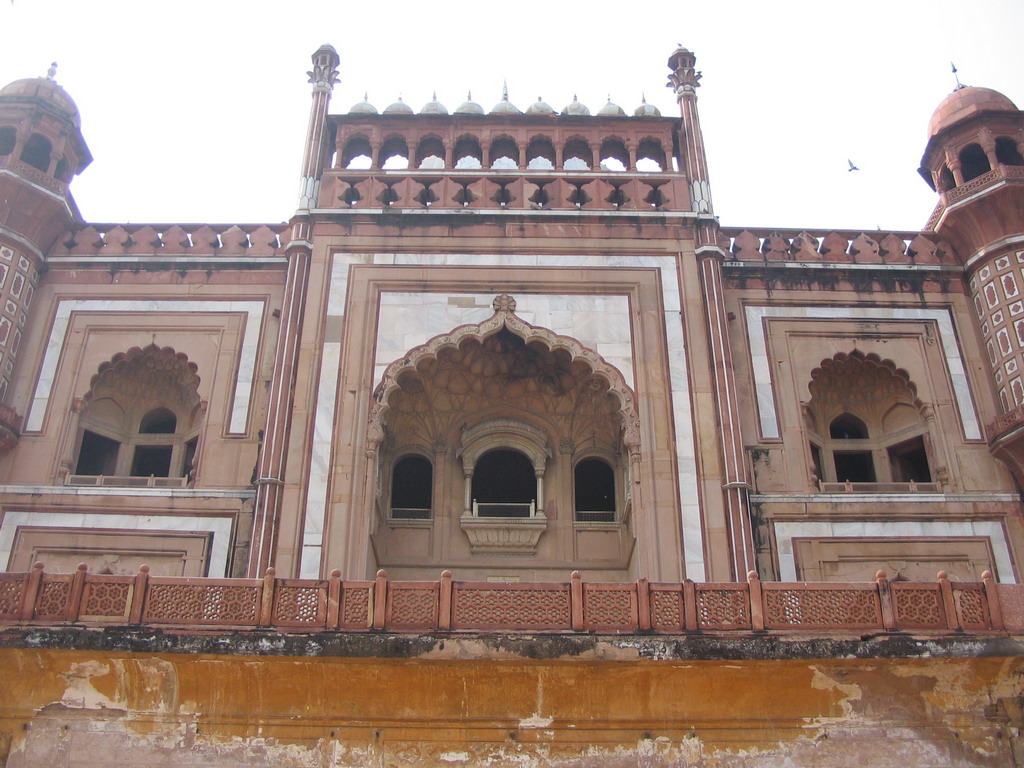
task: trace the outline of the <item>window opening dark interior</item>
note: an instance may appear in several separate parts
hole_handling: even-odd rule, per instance
[[[479,517],[530,517],[530,504],[536,501],[536,478],[532,464],[526,456],[514,450],[495,450],[486,454],[476,462],[471,485],[472,496],[475,501],[488,507],[479,509]]]
[[[399,519],[430,519],[432,503],[432,482],[433,468],[428,460],[420,456],[409,456],[400,460],[392,470],[391,517]]]
[[[813,443],[811,443],[810,446],[811,455],[815,476],[819,481],[824,479],[822,472],[822,467],[821,448]]]
[[[157,408],[150,411],[143,416],[140,422],[139,430],[140,434],[173,434],[176,430],[176,415],[171,411],[165,408]]]
[[[860,419],[848,413],[844,413],[832,421],[830,425],[830,437],[833,439],[864,439],[868,438],[868,431],[865,423]]]
[[[1006,137],[1000,137],[996,139],[996,155],[997,161],[1005,165],[1017,166],[1024,165],[1024,158],[1021,154],[1016,143],[1013,139]]]
[[[961,171],[965,182],[973,179],[991,170],[988,159],[982,147],[978,144],[971,144],[966,147],[960,152],[959,157],[961,164]]]
[[[133,458],[130,475],[136,477],[170,477],[170,466],[173,446],[137,446]]]
[[[614,520],[615,510],[615,491],[614,474],[611,467],[604,461],[597,459],[584,459],[577,464],[574,471],[575,489],[575,505],[576,519],[583,522],[610,522]]]
[[[198,445],[198,437],[195,437],[185,443],[185,447],[184,458],[182,468],[182,476],[190,475],[192,472]]]
[[[16,129],[12,127],[5,127],[0,128],[0,156],[8,155],[13,152],[16,141]]]
[[[931,482],[931,476],[923,437],[920,436],[891,447],[888,450],[892,472],[893,480],[899,482]]]
[[[120,444],[118,441],[90,431],[84,430],[75,473],[79,475],[114,475],[116,471],[118,452]]]
[[[874,483],[876,479],[871,451],[834,451],[834,458],[836,473],[836,481],[842,482]]]
[[[45,173],[49,170],[50,159],[52,149],[50,141],[40,134],[33,134],[26,143],[19,160]]]

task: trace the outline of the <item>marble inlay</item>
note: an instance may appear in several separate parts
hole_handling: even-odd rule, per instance
[[[52,390],[55,373],[63,351],[71,315],[78,313],[150,312],[157,313],[228,313],[245,315],[245,322],[235,381],[234,394],[229,423],[229,434],[245,434],[254,382],[258,346],[263,322],[264,301],[200,300],[191,299],[129,300],[99,299],[65,299],[58,302],[36,386],[25,417],[25,432],[41,431]]]
[[[681,503],[680,511],[687,577],[699,581],[705,579],[704,542],[698,498],[697,471],[684,340],[679,318],[680,302],[675,257],[658,255],[516,254],[339,254],[334,257],[328,301],[328,318],[343,318],[348,297],[349,270],[358,264],[485,267],[645,268],[659,270],[667,342]],[[517,301],[517,315],[531,324],[576,338],[618,368],[631,388],[635,381],[633,331],[628,299],[620,294],[547,294],[512,291]],[[370,390],[377,384],[385,367],[410,349],[461,324],[481,322],[492,315],[491,303],[500,290],[483,293],[382,293],[373,382],[366,382]],[[336,416],[341,337],[325,339],[318,389],[311,474],[305,511],[301,563],[301,577],[316,577],[320,574],[324,516],[328,494],[331,439]],[[328,321],[327,327],[343,328],[343,323]],[[342,550],[346,542],[336,542]]]
[[[773,372],[768,357],[764,318],[811,319],[921,320],[934,322],[946,361],[965,437],[969,439],[982,439],[981,430],[969,386],[966,370],[961,356],[951,310],[903,307],[822,306],[816,305],[794,306],[757,306],[747,305],[745,309],[754,384],[761,431],[763,438],[778,438],[780,434],[774,398]]]
[[[807,537],[941,537],[980,536],[987,537],[990,541],[1000,582],[1005,583],[1016,583],[1008,544],[1001,523],[993,521],[856,521],[774,522],[774,528],[778,551],[781,581],[797,581],[792,539]]]
[[[0,564],[7,567],[17,529],[21,526],[96,529],[112,529],[156,531],[195,531],[208,532],[212,534],[209,558],[208,576],[213,577],[227,577],[229,542],[233,521],[231,517],[111,514],[62,512],[29,512],[7,511],[0,525]]]

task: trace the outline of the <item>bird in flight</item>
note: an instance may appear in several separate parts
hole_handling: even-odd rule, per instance
[[[851,161],[853,160],[848,159],[849,168],[848,169],[849,172],[855,171],[859,171],[860,169]]]

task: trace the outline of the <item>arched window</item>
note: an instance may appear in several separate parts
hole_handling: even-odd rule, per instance
[[[636,167],[638,171],[645,172],[660,172],[666,170],[666,162],[664,150],[659,140],[651,138],[647,138],[640,141],[637,150],[637,160]]]
[[[20,160],[25,163],[43,172],[48,172],[51,158],[52,146],[49,140],[40,134],[31,134],[22,151]]]
[[[959,158],[961,165],[961,172],[965,182],[978,177],[991,170],[988,158],[980,145],[975,143],[967,146],[959,152]]]
[[[428,519],[432,518],[433,466],[429,460],[420,455],[409,455],[399,460],[392,469],[391,493],[391,518],[396,519]]]
[[[1005,165],[1014,166],[1019,166],[1024,165],[1024,159],[1020,152],[1016,141],[1007,137],[998,137],[996,140],[996,155],[997,161]]]
[[[565,145],[563,152],[563,169],[568,170],[583,171],[590,170],[593,166],[593,154],[588,143],[581,138],[577,137],[569,140]]]
[[[629,169],[629,156],[624,143],[621,139],[615,138],[607,138],[602,144],[600,166],[602,170],[617,172],[623,172]]]
[[[430,136],[422,139],[417,146],[416,159],[416,167],[422,169],[441,169],[445,167],[445,151],[443,143],[436,136]]]
[[[409,151],[405,139],[399,136],[392,136],[385,141],[380,150],[378,161],[380,167],[384,170],[400,170],[407,169],[409,165]]]
[[[16,131],[15,127],[5,126],[0,128],[0,156],[10,155],[14,149],[16,141]]]
[[[455,168],[459,170],[474,170],[482,168],[483,153],[479,142],[475,137],[469,136],[462,136],[457,140],[454,151],[455,163]]]
[[[491,145],[489,159],[491,168],[497,170],[513,170],[519,168],[519,151],[518,147],[514,141],[506,137],[495,139]]]
[[[932,477],[927,449],[928,427],[922,414],[923,406],[916,398],[916,388],[906,372],[872,354],[868,356],[856,351],[848,355],[840,353],[812,372],[809,386],[812,396],[806,406],[805,421],[808,432],[811,457],[816,477],[823,490],[843,490],[828,484],[876,484],[895,483],[931,483]],[[819,424],[828,426],[824,434],[819,429]]]
[[[472,480],[472,491],[474,514],[479,517],[522,518],[533,516],[536,506],[537,485],[532,462],[523,454],[514,450],[499,449],[488,452],[477,460]]]
[[[615,521],[616,499],[614,473],[611,466],[602,459],[586,458],[576,464],[574,471],[574,499],[575,519],[580,522],[611,522]]]
[[[348,169],[359,170],[364,170],[372,167],[372,148],[369,141],[364,137],[353,137],[347,141],[341,154],[340,167]]]
[[[553,144],[547,137],[539,136],[533,138],[529,143],[527,149],[527,169],[532,170],[555,170],[555,153]]]
[[[195,366],[169,348],[150,346],[143,350],[135,349],[101,366],[79,417],[79,433],[73,473],[68,479],[69,484],[96,484],[96,476],[102,476],[105,485],[182,485],[193,472],[202,409],[197,389],[199,380],[195,373]],[[167,478],[162,482],[155,482],[155,478]]]

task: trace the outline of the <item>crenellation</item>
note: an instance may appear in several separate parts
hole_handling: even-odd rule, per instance
[[[287,234],[287,224],[222,225],[116,225],[90,224],[79,228],[67,230],[50,252],[49,257],[135,255],[165,258],[177,255],[202,256],[278,256],[283,254],[282,237]]]

